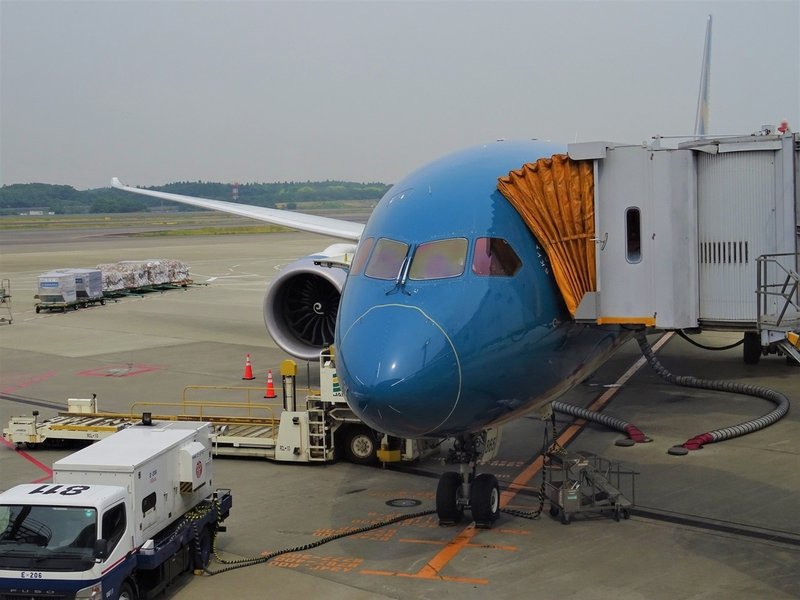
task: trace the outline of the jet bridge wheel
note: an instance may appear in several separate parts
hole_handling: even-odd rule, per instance
[[[749,331],[744,333],[743,340],[743,357],[744,363],[753,365],[758,364],[762,353],[761,340],[759,334],[756,332]]]
[[[459,473],[450,471],[441,475],[437,488],[436,495],[436,510],[440,525],[449,525],[459,523],[463,516],[463,505],[458,502],[460,495],[462,483],[462,478]]]
[[[495,476],[489,473],[484,473],[477,476],[471,485],[470,500],[472,515],[477,527],[482,528],[490,528],[497,519],[500,512],[500,494],[498,481]]]

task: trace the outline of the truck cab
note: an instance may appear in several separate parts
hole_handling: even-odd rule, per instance
[[[230,490],[212,490],[210,426],[206,423],[170,422],[129,427],[54,463],[52,483],[22,484],[0,494],[0,598],[79,600],[142,600],[155,596],[179,576],[192,569],[205,569],[213,551],[213,539],[233,505]]]
[[[6,580],[8,593],[32,597],[58,594],[79,599],[101,598],[110,592],[110,597],[117,597],[121,578],[126,569],[109,569],[110,565],[118,566],[127,559],[134,559],[129,515],[131,511],[125,488],[119,486],[59,484],[22,484],[0,495],[0,572]]]

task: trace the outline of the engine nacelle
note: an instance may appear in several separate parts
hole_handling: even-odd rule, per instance
[[[291,355],[302,360],[317,360],[321,350],[333,343],[339,302],[347,274],[344,268],[318,265],[313,262],[333,254],[326,252],[301,259],[283,268],[269,286],[264,301],[264,320],[268,331],[278,346]]]

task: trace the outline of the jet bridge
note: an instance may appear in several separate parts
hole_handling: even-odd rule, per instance
[[[767,128],[751,136],[695,139],[671,148],[662,147],[660,138],[639,146],[600,142],[569,144],[568,157],[560,155],[531,164],[500,179],[498,187],[526,220],[550,258],[559,285],[575,320],[602,324],[624,324],[662,329],[714,329],[746,332],[745,341],[755,346],[755,362],[763,349],[777,347],[800,363],[800,275],[800,185],[800,134],[775,135]]]

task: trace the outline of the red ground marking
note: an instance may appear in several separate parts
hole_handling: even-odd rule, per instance
[[[57,374],[57,371],[49,371],[41,374],[28,374],[20,373],[4,375],[0,384],[0,393],[9,394],[16,392],[17,390],[25,388],[53,377]]]
[[[34,484],[52,477],[52,470],[48,467],[24,451],[16,449],[15,445],[1,437],[0,438],[0,442],[1,442],[10,449],[30,462],[42,471],[46,473],[46,477],[33,481]]]
[[[111,365],[83,371],[77,373],[78,376],[91,377],[125,377],[137,375],[148,372],[159,370],[163,368],[162,366],[127,363],[123,364]]]

